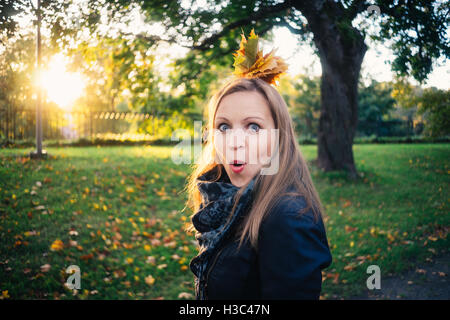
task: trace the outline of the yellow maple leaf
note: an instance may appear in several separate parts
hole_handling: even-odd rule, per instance
[[[234,64],[235,70],[233,73],[239,77],[250,78],[259,78],[271,84],[275,84],[275,81],[286,71],[288,67],[282,58],[274,56],[275,49],[263,56],[263,52],[258,47],[258,43],[259,37],[254,32],[253,28],[248,39],[247,40],[242,32],[241,37],[240,49],[235,53],[233,53],[234,57]]]

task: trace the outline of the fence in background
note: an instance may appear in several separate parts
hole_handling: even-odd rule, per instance
[[[164,126],[164,134],[170,136],[171,132],[181,126],[179,123],[184,121],[176,117],[160,116],[156,117],[148,113],[126,112],[98,111],[78,112],[80,111],[45,111],[42,113],[43,133],[43,139],[48,140],[71,139],[84,138],[88,139],[134,132],[134,136],[137,135],[144,139],[158,136]],[[36,112],[33,110],[16,110],[0,109],[0,138],[3,140],[26,140],[35,138],[36,118]]]

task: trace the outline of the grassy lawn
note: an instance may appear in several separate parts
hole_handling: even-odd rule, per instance
[[[183,231],[190,212],[180,212],[186,199],[183,190],[190,165],[173,163],[171,159],[171,147],[120,147],[48,148],[49,159],[42,161],[30,161],[28,157],[29,149],[0,149],[0,297],[12,299],[166,299],[194,298],[193,276],[188,267],[189,262],[197,252],[193,235]],[[340,173],[325,174],[310,166],[311,172],[325,208],[325,222],[334,263],[323,272],[322,298],[343,298],[366,291],[367,266],[379,265],[382,275],[398,274],[420,262],[428,260],[449,249],[448,233],[450,226],[448,189],[450,173],[450,146],[446,144],[390,144],[384,145],[354,145],[355,163],[363,176],[359,181],[349,181]],[[75,292],[63,286],[69,276],[65,271],[69,265],[78,265],[81,271],[81,289]],[[301,146],[301,150],[309,161],[315,157],[317,150],[316,146]]]

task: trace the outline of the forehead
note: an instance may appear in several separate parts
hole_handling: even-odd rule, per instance
[[[271,115],[270,109],[267,101],[260,93],[252,91],[247,91],[243,92],[236,92],[226,96],[222,99],[217,109],[215,118],[224,117],[231,120],[232,119],[244,118],[252,116],[256,116],[260,117],[264,119],[269,119]]]

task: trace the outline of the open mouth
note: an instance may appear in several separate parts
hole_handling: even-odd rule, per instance
[[[234,161],[230,163],[232,171],[236,173],[237,173],[241,172],[244,168],[246,163],[245,162],[234,160],[236,161]]]

